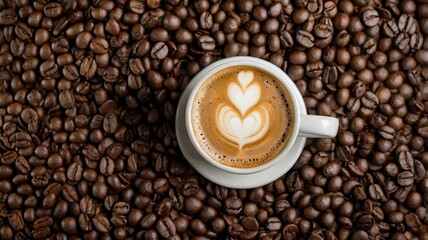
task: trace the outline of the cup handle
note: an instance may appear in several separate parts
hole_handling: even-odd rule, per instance
[[[317,138],[332,138],[336,136],[338,131],[339,123],[338,119],[333,117],[329,117],[316,115],[300,115],[300,126],[298,134],[298,137]]]

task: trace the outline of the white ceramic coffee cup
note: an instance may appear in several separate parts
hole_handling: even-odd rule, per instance
[[[339,122],[337,118],[315,115],[307,115],[301,111],[298,105],[298,99],[303,97],[297,89],[293,87],[294,83],[283,70],[272,64],[264,60],[252,57],[233,57],[218,61],[208,66],[201,71],[191,80],[197,84],[189,84],[184,91],[178,105],[177,111],[184,111],[185,121],[176,120],[176,126],[177,132],[187,132],[187,134],[177,134],[179,146],[182,151],[196,151],[200,157],[200,161],[206,161],[218,168],[225,171],[236,174],[249,174],[261,171],[273,166],[280,161],[286,161],[289,159],[297,159],[296,157],[287,155],[298,137],[317,138],[331,138],[336,136],[338,129]],[[199,144],[194,134],[191,120],[192,110],[192,105],[196,95],[200,89],[201,85],[215,73],[225,68],[234,66],[250,66],[258,68],[269,73],[279,80],[289,93],[292,99],[295,116],[294,123],[290,139],[287,144],[276,157],[265,163],[256,167],[248,168],[238,168],[225,165],[208,156]],[[189,138],[191,145],[182,143],[187,142],[179,138]]]

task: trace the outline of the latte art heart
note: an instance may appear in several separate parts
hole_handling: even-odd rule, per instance
[[[247,144],[255,142],[263,138],[269,129],[269,112],[265,105],[259,103],[261,96],[261,89],[258,83],[252,83],[254,77],[254,73],[250,71],[240,71],[237,77],[237,82],[233,82],[228,85],[227,92],[228,97],[233,106],[223,105],[219,106],[217,112],[217,123],[219,132],[228,140],[238,145],[239,149],[241,149]],[[248,111],[253,108],[253,110],[248,113]]]
[[[248,114],[243,118],[232,108],[228,106],[223,106],[219,108],[218,114],[219,118],[218,122],[219,128],[220,133],[228,140],[237,144],[241,150],[246,144],[258,141],[265,135],[269,128],[269,124],[265,124],[269,117],[269,113],[266,107],[262,106]]]
[[[255,105],[256,105],[259,100],[260,96],[260,89],[257,85],[253,85],[249,87],[244,90],[239,86],[235,83],[231,83],[228,88],[228,95],[229,99],[239,111],[244,116],[248,109],[249,109]]]
[[[237,76],[239,84],[245,89],[253,80],[254,78],[254,73],[251,71],[240,71]]]

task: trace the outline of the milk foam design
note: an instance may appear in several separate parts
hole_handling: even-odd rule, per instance
[[[262,104],[258,104],[261,97],[261,87],[256,83],[252,83],[254,77],[254,73],[250,71],[240,71],[237,78],[238,82],[233,82],[228,85],[227,92],[227,96],[233,105],[231,106],[224,104],[220,105],[217,110],[217,121],[216,121],[219,132],[227,139],[238,145],[239,149],[241,149],[247,144],[258,141],[266,134],[269,129],[269,112],[267,107]],[[248,112],[250,109],[254,109],[252,111]]]

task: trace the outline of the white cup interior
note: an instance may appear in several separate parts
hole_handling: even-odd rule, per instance
[[[197,83],[191,92],[186,104],[185,116],[186,130],[193,146],[200,156],[210,163],[218,168],[231,173],[240,174],[249,174],[258,172],[268,168],[280,161],[287,161],[286,155],[293,145],[297,137],[300,124],[300,111],[297,99],[298,97],[302,98],[301,94],[293,88],[294,82],[278,67],[264,60],[251,57],[234,57],[218,61],[208,66],[205,74],[200,76],[196,75],[192,81],[197,81]],[[193,102],[203,83],[209,79],[213,74],[225,68],[232,67],[235,66],[249,66],[258,68],[269,73],[282,83],[288,91],[293,103],[294,117],[294,124],[290,138],[287,145],[281,150],[279,154],[269,161],[258,166],[249,168],[238,168],[225,165],[208,156],[208,154],[202,149],[194,135],[191,119]]]

